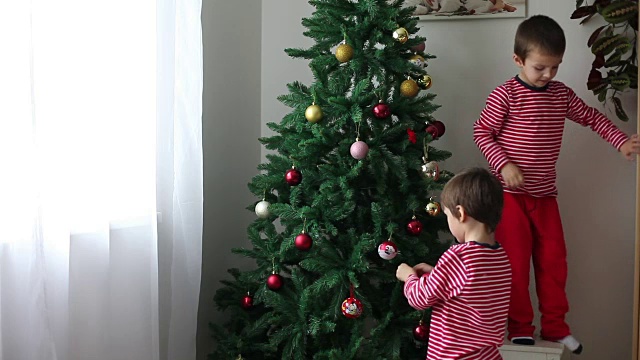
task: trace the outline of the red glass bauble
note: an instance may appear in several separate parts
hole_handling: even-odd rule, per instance
[[[398,252],[397,245],[393,242],[389,240],[387,240],[379,245],[378,248],[378,253],[381,258],[385,260],[391,260],[397,256]]]
[[[427,133],[431,135],[432,139],[436,140],[439,136],[438,128],[435,125],[431,124],[427,126],[426,131]]]
[[[244,309],[251,309],[253,306],[253,297],[248,294],[244,296],[242,300],[241,305]]]
[[[283,284],[283,280],[281,276],[277,274],[273,274],[268,277],[267,282],[267,287],[272,290],[275,291],[279,290],[282,286]]]
[[[302,180],[302,175],[300,171],[294,168],[292,168],[286,171],[285,178],[286,182],[291,186],[295,186],[299,184]]]
[[[313,243],[312,238],[307,234],[303,232],[296,236],[295,240],[295,244],[296,248],[302,251],[308,251],[311,247]]]
[[[442,137],[444,135],[446,128],[445,130],[445,126],[443,122],[437,120],[432,122],[432,125],[436,127],[438,135],[438,137]]]
[[[392,114],[388,105],[381,102],[379,103],[373,107],[373,113],[376,118],[381,119],[389,117]]]
[[[419,325],[415,328],[414,327],[413,333],[415,340],[423,342],[427,341],[429,337],[429,328],[421,321]]]
[[[355,318],[359,317],[362,313],[363,309],[362,303],[358,299],[354,297],[349,297],[343,301],[341,308],[344,316],[348,318]]]
[[[417,219],[412,219],[407,225],[407,230],[409,234],[416,236],[420,234],[422,230],[422,223]]]

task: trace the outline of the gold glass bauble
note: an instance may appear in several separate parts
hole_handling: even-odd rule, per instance
[[[436,216],[440,213],[441,209],[441,205],[438,202],[432,201],[425,207],[426,212],[430,215],[432,216]]]
[[[432,84],[432,78],[428,75],[424,74],[426,75],[424,75],[417,79],[417,83],[420,88],[424,90],[426,90],[430,88]]]
[[[409,97],[414,97],[418,94],[420,90],[417,84],[414,80],[410,79],[407,79],[402,82],[400,87],[400,91],[402,95]]]
[[[339,62],[343,63],[347,62],[352,59],[354,54],[354,50],[350,45],[345,43],[346,44],[340,44],[337,48],[335,54],[336,57]]]
[[[405,28],[401,27],[400,27],[393,32],[393,38],[401,43],[405,43],[408,39],[409,35],[408,31]]]
[[[319,106],[314,103],[308,107],[307,108],[305,112],[305,117],[309,122],[314,123],[315,123],[321,120],[323,116],[322,110]]]
[[[415,54],[410,56],[409,61],[410,62],[415,65],[421,68],[425,67],[426,65],[426,60],[421,55]]]

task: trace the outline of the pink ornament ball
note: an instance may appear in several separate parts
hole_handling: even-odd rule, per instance
[[[369,149],[368,145],[364,142],[358,140],[351,145],[350,149],[350,153],[352,157],[358,160],[365,158],[369,150]]]

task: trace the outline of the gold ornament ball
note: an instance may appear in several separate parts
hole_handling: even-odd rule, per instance
[[[414,80],[408,79],[402,82],[400,87],[400,91],[402,95],[409,97],[414,97],[418,94],[420,90],[417,84]]]
[[[407,30],[405,28],[401,27],[400,27],[393,32],[393,38],[401,43],[405,43],[408,39],[409,38],[409,34]]]
[[[425,59],[421,55],[415,54],[409,58],[409,62],[419,67],[425,67],[426,63]]]
[[[423,75],[422,77],[418,78],[417,82],[419,87],[424,90],[426,90],[430,88],[432,84],[432,78],[428,75]]]
[[[346,44],[342,44],[337,47],[335,55],[338,61],[342,63],[348,62],[348,61],[352,59],[354,54],[354,50],[350,45]]]
[[[427,162],[421,166],[421,171],[422,175],[426,178],[430,178],[436,181],[439,179],[439,168],[438,164],[434,161],[429,161],[431,162]]]
[[[307,108],[305,112],[305,117],[308,121],[312,123],[316,123],[322,119],[323,115],[323,114],[321,109],[319,105],[313,104],[308,107]]]
[[[430,215],[432,216],[436,216],[440,213],[441,209],[441,205],[438,202],[432,201],[425,207],[426,212]]]

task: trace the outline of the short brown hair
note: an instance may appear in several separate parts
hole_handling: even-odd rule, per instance
[[[441,195],[441,203],[445,207],[455,216],[460,216],[455,207],[459,205],[465,208],[467,214],[471,217],[487,226],[490,232],[493,232],[500,221],[503,207],[503,189],[499,180],[487,170],[482,168],[472,168],[459,173],[446,183]]]
[[[545,55],[556,56],[563,56],[566,46],[566,41],[564,33],[561,27],[555,20],[543,15],[535,15],[523,21],[518,27],[516,33],[514,47],[514,53],[524,61],[530,51],[536,50]]]

